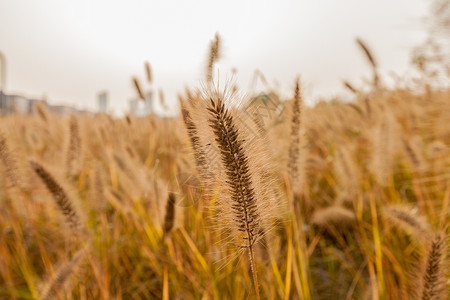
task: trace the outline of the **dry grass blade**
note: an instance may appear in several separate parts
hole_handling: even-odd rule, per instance
[[[257,202],[248,163],[248,159],[243,148],[243,140],[240,138],[238,129],[232,116],[226,108],[222,99],[218,97],[216,100],[210,99],[210,103],[208,110],[211,116],[209,120],[210,125],[215,135],[215,139],[220,149],[220,153],[223,165],[226,168],[227,182],[231,196],[231,209],[234,214],[234,222],[239,231],[245,234],[243,238],[245,242],[242,246],[248,249],[251,261],[252,271],[257,297],[259,300],[259,292],[255,266],[253,246],[258,239],[258,235],[260,231],[260,216],[258,212]]]

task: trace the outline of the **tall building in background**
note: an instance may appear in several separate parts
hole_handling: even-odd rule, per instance
[[[98,112],[101,113],[105,113],[107,112],[108,100],[108,93],[105,91],[101,92],[100,92],[97,97],[98,107]]]
[[[0,113],[4,113],[6,109],[6,102],[7,104],[6,98],[7,96],[2,92],[4,91],[0,90]]]
[[[131,99],[129,102],[129,106],[130,114],[135,115],[137,115],[139,111],[139,99]]]
[[[140,99],[135,98],[129,101],[129,106],[130,114],[131,114],[138,117],[143,117],[147,116],[151,114],[154,114],[153,99],[154,96],[153,91],[149,91],[145,93],[145,100],[143,101]]]
[[[145,104],[144,111],[145,115],[153,114],[153,91],[151,90],[145,94]]]

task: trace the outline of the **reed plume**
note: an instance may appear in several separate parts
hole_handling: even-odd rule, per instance
[[[72,200],[69,197],[67,193],[63,188],[54,178],[43,166],[38,163],[34,161],[30,161],[30,165],[34,171],[41,179],[53,196],[55,200],[57,205],[65,217],[67,222],[71,228],[78,229],[81,227],[81,219],[79,214],[76,210]]]
[[[422,278],[422,291],[421,300],[432,300],[445,299],[445,282],[444,278],[442,274],[443,265],[443,261],[445,246],[444,242],[445,242],[444,236],[438,233],[433,240],[430,247],[428,255],[426,261],[425,271]]]
[[[226,181],[230,194],[230,203],[234,224],[241,236],[244,242],[241,248],[247,248],[249,253],[254,284],[256,292],[257,298],[260,298],[256,271],[254,259],[254,246],[259,238],[261,218],[258,209],[258,204],[247,157],[243,147],[243,140],[240,135],[234,119],[230,112],[226,109],[222,98],[219,96],[214,99],[211,97],[208,109],[210,116],[209,123],[215,135],[215,139],[220,149],[220,155],[225,171],[227,179]]]

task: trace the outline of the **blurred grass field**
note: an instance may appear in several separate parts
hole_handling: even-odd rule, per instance
[[[216,220],[208,217],[211,213],[206,204],[215,199],[214,193],[206,199],[197,177],[190,144],[181,118],[133,117],[115,119],[107,115],[86,116],[82,115],[66,116],[41,110],[34,115],[10,115],[0,118],[2,134],[1,154],[2,158],[0,228],[0,298],[5,299],[38,299],[46,287],[50,298],[75,299],[253,299],[253,287],[246,254],[233,258],[237,248],[222,242],[219,231],[213,230]],[[379,89],[370,93],[358,92],[350,104],[335,100],[302,109],[303,136],[301,150],[304,179],[300,196],[292,200],[292,191],[287,179],[291,99],[277,101],[277,113],[263,121],[272,157],[273,190],[286,202],[282,216],[273,232],[256,254],[256,264],[261,294],[264,299],[418,299],[423,280],[421,276],[430,244],[436,233],[448,235],[450,216],[450,130],[449,91],[428,89],[424,94],[404,89]],[[46,187],[30,166],[30,158],[44,166],[66,192],[79,219],[79,226],[71,226]],[[163,238],[163,228],[169,191],[176,195],[174,228]],[[441,279],[448,290],[450,277],[449,268],[441,268]]]
[[[374,72],[366,87],[354,87],[350,82],[343,82],[352,94],[350,102],[334,97],[306,107],[301,81],[290,97],[283,97],[280,91],[265,84],[265,89],[255,94],[236,93],[235,99],[214,85],[214,65],[220,55],[220,38],[217,34],[210,46],[205,83],[202,88],[189,87],[179,98],[180,114],[170,118],[153,115],[139,117],[129,114],[119,118],[106,114],[60,114],[49,110],[41,103],[37,103],[32,114],[0,115],[0,299],[257,299],[256,284],[262,299],[448,299],[450,286],[449,226],[450,222],[450,88],[439,83],[448,79],[448,61],[442,53],[429,53],[430,43],[416,50],[413,61],[420,74],[412,80],[399,80],[393,88],[386,85],[373,55],[361,40],[356,40]],[[241,228],[233,228],[233,215],[224,214],[221,206],[234,204],[231,178],[241,180],[248,173],[253,186],[239,186],[243,191],[256,190],[256,205],[264,214],[258,222],[257,242],[247,255],[246,248],[231,239]],[[227,137],[242,149],[245,164],[233,171],[223,158],[239,156],[220,145],[221,129],[213,119],[215,98],[224,97],[225,108],[216,108],[217,115],[225,112],[227,129],[234,120],[237,129]],[[447,19],[436,11],[436,21],[446,30]],[[137,78],[133,78],[138,96],[144,99],[144,93]],[[152,80],[150,65],[146,64],[147,82]],[[227,91],[232,94],[239,89],[229,82]],[[260,71],[259,80],[266,81]]]

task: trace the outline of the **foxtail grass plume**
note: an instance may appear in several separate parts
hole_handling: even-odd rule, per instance
[[[445,277],[443,274],[443,261],[445,253],[445,240],[443,234],[437,234],[431,243],[429,251],[426,260],[425,270],[422,279],[422,285],[421,300],[442,300],[446,299],[445,282]]]
[[[377,63],[372,53],[369,49],[365,42],[363,41],[359,38],[358,39],[357,37],[356,42],[364,53],[368,61],[372,68],[373,74],[373,86],[376,87],[379,85],[379,80],[378,68]]]
[[[70,199],[67,193],[63,188],[45,168],[40,164],[36,162],[31,160],[30,163],[31,166],[34,171],[41,179],[53,196],[59,209],[60,209],[70,227],[74,229],[80,229],[82,224],[80,216],[76,209],[72,199]]]
[[[71,114],[69,121],[69,142],[67,152],[66,161],[67,175],[71,175],[75,173],[78,166],[78,160],[80,159],[82,143],[79,131],[79,127],[77,117]]]
[[[145,67],[147,82],[150,84],[152,84],[152,80],[153,78],[152,73],[151,66],[149,62],[145,62]]]
[[[356,111],[359,115],[364,116],[364,112],[363,111],[359,106],[358,104],[352,103],[347,104],[349,105],[349,107]]]
[[[349,82],[345,80],[344,79],[343,84],[344,86],[353,93],[356,94],[358,93],[358,90]]]
[[[201,141],[198,129],[196,124],[191,116],[190,109],[186,103],[180,98],[181,111],[183,119],[187,132],[194,154],[195,162],[198,173],[202,182],[203,187],[207,187],[212,176],[211,172],[210,172],[205,151],[204,146]]]
[[[291,138],[289,150],[289,155],[288,168],[290,181],[295,195],[299,194],[302,187],[302,175],[300,162],[301,148],[301,120],[302,102],[300,88],[300,80],[297,78],[296,82],[294,94],[294,98],[292,104],[291,132]]]
[[[144,101],[145,101],[145,97],[139,81],[136,77],[134,77],[132,78],[133,84],[134,86],[139,98]]]
[[[209,105],[207,108],[210,114],[209,124],[213,131],[215,136],[215,140],[220,150],[220,157],[225,170],[226,184],[228,188],[229,196],[229,202],[224,204],[231,213],[233,235],[241,241],[240,247],[248,250],[257,298],[259,299],[259,291],[255,265],[254,252],[255,243],[260,239],[264,231],[261,226],[262,220],[259,206],[263,199],[257,199],[252,171],[250,168],[249,159],[245,151],[244,140],[241,135],[236,122],[231,112],[225,107],[223,95],[215,95],[209,99]]]
[[[2,163],[7,177],[9,181],[12,186],[17,186],[18,182],[17,168],[16,163],[10,152],[7,142],[7,141],[4,135],[0,133],[0,159]]]
[[[165,216],[163,228],[164,234],[166,236],[169,234],[173,227],[175,222],[175,204],[176,200],[175,195],[173,192],[169,192],[168,199],[167,199]]]
[[[392,172],[395,162],[396,164],[395,157],[398,149],[400,149],[399,144],[400,139],[399,134],[399,125],[393,113],[387,112],[384,119],[379,120],[377,126],[373,129],[372,138],[372,154],[371,161],[369,166],[373,175],[378,183],[383,186],[387,186],[392,179]]]
[[[158,94],[160,103],[164,110],[168,111],[169,109],[169,108],[166,103],[165,100],[165,98],[164,93],[162,89],[159,89]]]
[[[40,299],[44,300],[51,299],[59,299],[59,297],[64,295],[63,292],[70,279],[75,273],[77,268],[80,264],[84,254],[85,249],[80,249],[82,250],[77,251],[70,261],[63,265],[58,268],[55,272],[54,276],[49,278],[46,282],[43,283],[40,293]]]
[[[334,171],[337,185],[336,188],[336,193],[341,199],[344,198],[354,199],[355,198],[360,187],[360,171],[357,165],[354,161],[354,156],[352,151],[345,146],[340,146],[336,151],[336,156],[333,161]],[[342,144],[345,145],[344,141]]]
[[[48,118],[48,113],[45,107],[43,106],[46,106],[45,101],[46,100],[43,100],[39,102],[34,104],[34,108],[37,112],[40,118],[45,122],[47,122]]]
[[[320,228],[325,229],[329,228],[331,226],[341,229],[345,229],[355,224],[356,222],[356,218],[355,213],[351,210],[347,208],[338,205],[334,205],[325,208],[316,210],[313,215],[311,220],[312,224]]]
[[[206,78],[207,82],[211,82],[213,78],[213,74],[214,64],[220,59],[221,55],[221,39],[220,34],[216,33],[213,41],[210,42],[209,52],[208,57],[208,61],[206,71]]]
[[[412,236],[415,237],[421,241],[428,239],[430,235],[430,230],[428,222],[422,217],[417,214],[417,208],[407,207],[409,206],[390,205],[392,206],[387,206],[382,209],[382,214],[389,222],[403,230]]]

